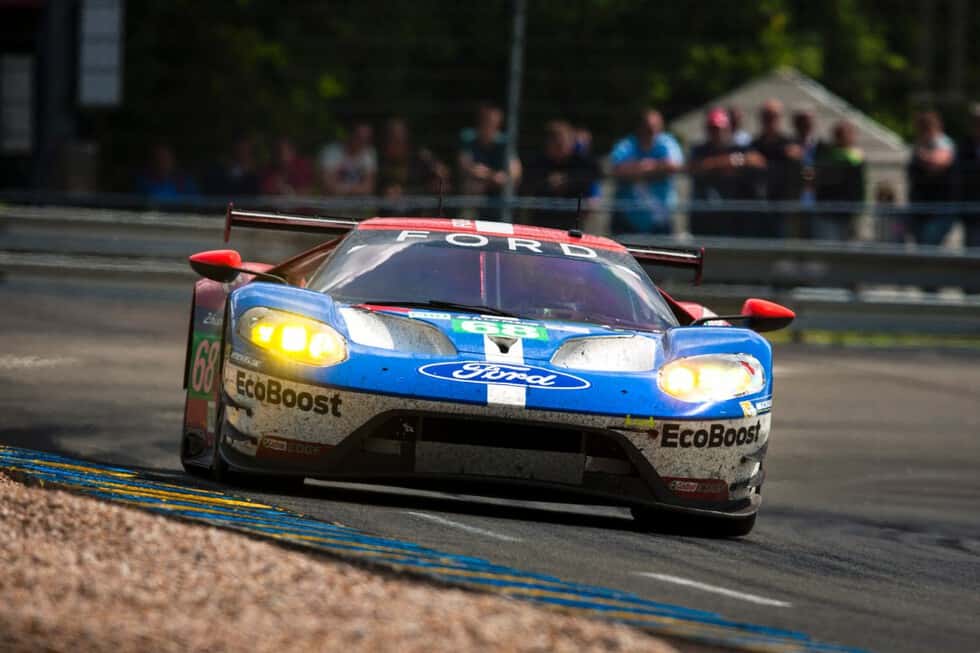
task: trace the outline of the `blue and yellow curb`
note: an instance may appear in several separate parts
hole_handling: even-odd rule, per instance
[[[602,587],[572,583],[553,577],[499,565],[479,558],[447,553],[403,541],[369,535],[352,528],[303,516],[291,511],[217,491],[157,481],[140,472],[24,449],[0,446],[0,470],[21,481],[80,493],[166,515],[233,530],[335,556],[470,589],[487,591],[579,614],[624,622],[659,635],[746,651],[787,652],[852,652],[858,650],[817,642],[804,633],[729,620],[717,614],[648,600],[630,593]]]

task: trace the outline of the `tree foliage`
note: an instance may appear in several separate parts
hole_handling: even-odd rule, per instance
[[[459,129],[468,125],[480,101],[505,102],[512,15],[510,2],[452,3],[434,0],[345,1],[215,0],[147,0],[127,3],[124,107],[111,113],[92,113],[89,122],[117,170],[134,169],[154,140],[174,143],[184,161],[203,162],[221,155],[235,134],[290,135],[308,152],[341,134],[351,119],[362,118],[377,123],[394,113],[408,118],[418,138],[446,156],[452,155]],[[560,116],[591,128],[600,151],[630,127],[635,110],[648,103],[661,107],[668,116],[679,114],[780,65],[794,66],[881,121],[904,132],[909,129],[912,92],[922,73],[915,68],[919,29],[916,0],[792,0],[653,2],[645,0],[531,0],[528,12],[521,146],[535,146],[544,121]],[[980,81],[975,67],[969,68],[968,83],[975,92]],[[969,6],[971,26],[980,27],[980,8]]]

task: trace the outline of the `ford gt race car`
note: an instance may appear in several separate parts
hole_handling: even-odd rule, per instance
[[[244,263],[234,250],[205,251],[190,257],[191,266],[203,277],[194,288],[184,381],[187,395],[180,457],[186,469],[228,481],[259,477],[365,480],[470,480],[519,483],[542,491],[558,489],[629,507],[639,521],[652,525],[676,511],[689,514],[719,535],[744,535],[752,529],[760,502],[772,409],[772,355],[769,343],[755,332],[785,327],[795,316],[789,310],[765,300],[747,299],[740,315],[719,316],[696,304],[677,301],[654,285],[646,270],[660,265],[686,267],[700,274],[704,254],[699,250],[627,247],[610,239],[566,231],[475,220],[420,218],[374,218],[361,222],[228,209],[225,240],[233,227],[310,231],[330,236],[322,244],[276,265]]]

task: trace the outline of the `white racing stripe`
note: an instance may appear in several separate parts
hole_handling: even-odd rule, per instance
[[[407,514],[443,525],[471,533],[503,541],[514,542],[521,542],[520,538],[518,538],[458,522],[435,515],[422,512],[406,511]]]
[[[634,574],[647,577],[666,582],[702,590],[708,592],[736,598],[756,604],[775,607],[791,607],[792,603],[716,586],[672,575],[649,572],[634,572]]]
[[[504,223],[476,220],[475,225],[477,232],[481,233],[490,234],[513,235],[514,231],[514,225],[509,223]]]
[[[501,384],[487,384],[487,404],[492,405],[508,405],[526,407],[526,387]],[[484,335],[484,349],[485,357],[488,362],[496,362],[524,365],[523,346],[523,340],[518,338],[505,355],[489,336]]]
[[[57,357],[23,356],[5,355],[0,357],[0,370],[15,369],[29,369],[46,368],[77,363],[79,359],[71,357]]]

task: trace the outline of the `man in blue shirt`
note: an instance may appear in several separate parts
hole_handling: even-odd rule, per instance
[[[682,170],[684,162],[682,150],[674,138],[663,131],[663,120],[660,112],[648,108],[642,112],[636,133],[629,136],[618,142],[611,153],[612,173],[617,182],[616,200],[632,203],[629,209],[615,211],[613,215],[613,232],[670,234],[672,230],[672,212],[676,205],[677,200],[673,176]]]

